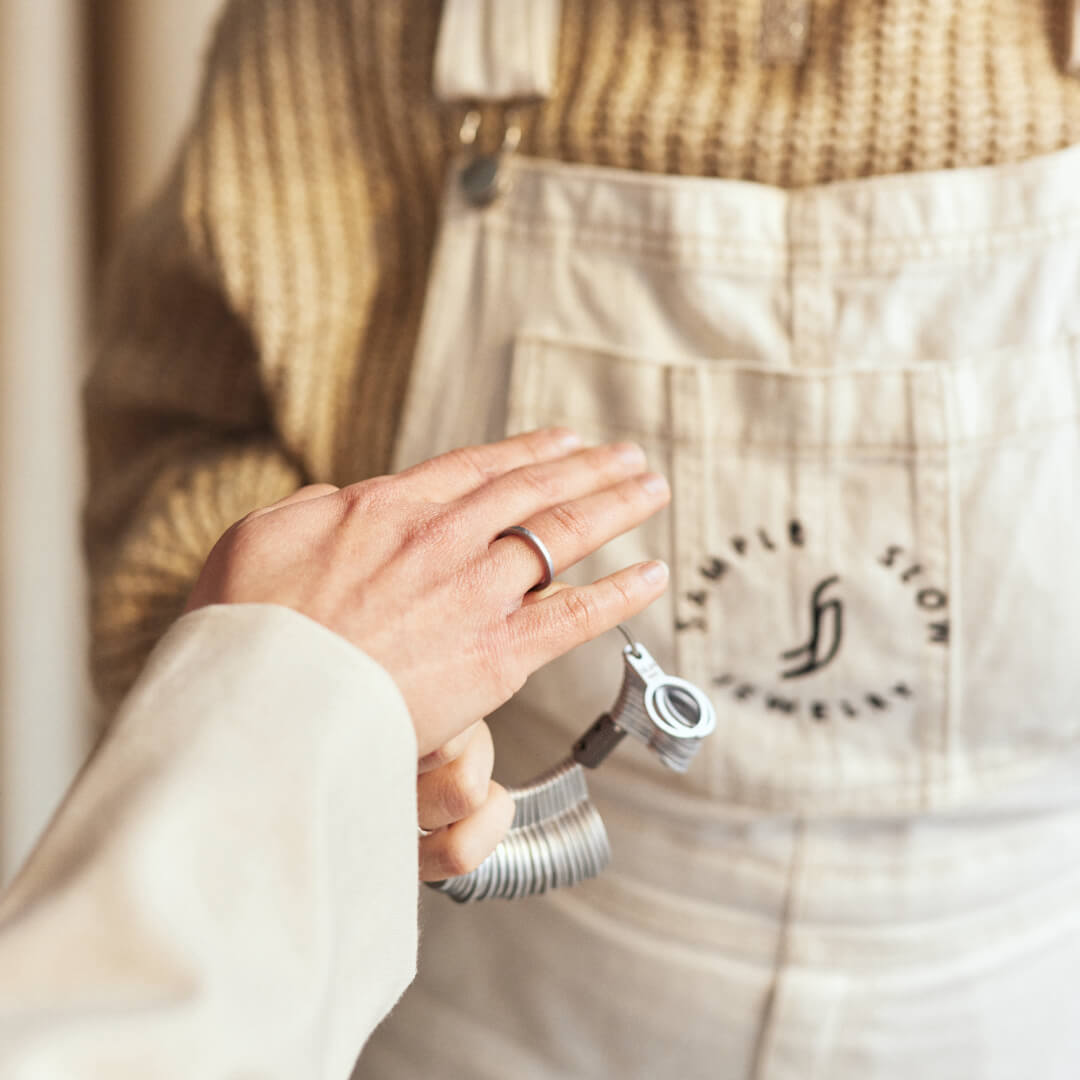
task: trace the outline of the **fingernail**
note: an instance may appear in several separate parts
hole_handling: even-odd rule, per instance
[[[665,477],[657,473],[648,473],[639,480],[642,487],[648,494],[655,495],[662,495],[667,493],[669,489],[668,483]]]
[[[669,568],[665,562],[657,560],[648,563],[643,566],[641,572],[643,579],[650,584],[657,584],[661,582],[666,581],[669,575]]]
[[[553,436],[558,446],[570,449],[580,447],[583,443],[581,436],[576,432],[567,428],[558,428],[553,431]]]
[[[645,454],[643,449],[638,444],[628,442],[616,444],[613,449],[616,455],[627,464],[633,466],[637,466],[641,464],[645,461]]]

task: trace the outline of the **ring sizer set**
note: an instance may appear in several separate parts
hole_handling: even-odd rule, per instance
[[[647,745],[668,768],[685,773],[703,740],[716,729],[716,713],[708,696],[691,682],[666,674],[645,648],[620,627],[629,644],[623,648],[624,672],[622,685],[613,708],[599,717],[574,745],[571,755],[527,785],[509,790],[516,807],[512,828],[493,853],[472,872],[430,885],[461,903],[493,898],[520,898],[579,883],[596,876],[610,863],[611,851],[603,821],[589,797],[584,768],[597,768],[628,734]]]

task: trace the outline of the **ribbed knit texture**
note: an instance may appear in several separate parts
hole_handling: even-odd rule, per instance
[[[244,512],[285,495],[304,480],[354,481],[387,469],[414,351],[445,168],[461,113],[433,102],[429,83],[441,5],[425,0],[233,0],[219,25],[194,123],[165,190],[131,230],[113,267],[87,400],[92,474],[87,523],[93,580],[94,668],[103,697],[112,702],[131,683],[149,649],[181,607],[197,570],[216,537]],[[659,172],[748,179],[787,187],[880,174],[1010,162],[1080,141],[1080,81],[1062,74],[1067,0],[816,0],[805,62],[768,68],[759,62],[760,0],[564,0],[556,96],[525,115],[524,154]]]

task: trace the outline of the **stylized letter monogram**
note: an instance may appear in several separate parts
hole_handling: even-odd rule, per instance
[[[832,576],[819,583],[812,594],[811,603],[811,633],[809,641],[805,644],[781,654],[781,660],[794,662],[804,660],[801,665],[782,673],[782,678],[791,679],[807,675],[822,669],[830,663],[838,653],[842,638],[842,602],[838,599],[824,600],[824,595],[830,586],[839,582],[838,576]]]

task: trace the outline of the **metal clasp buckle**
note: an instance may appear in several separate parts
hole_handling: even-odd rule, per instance
[[[466,199],[471,205],[480,208],[490,205],[509,190],[510,181],[506,164],[509,157],[515,152],[521,141],[522,132],[517,109],[507,109],[503,115],[504,129],[500,147],[497,151],[489,153],[474,153],[461,170],[459,179],[462,191]],[[462,147],[468,149],[475,145],[481,124],[482,117],[479,109],[473,108],[466,113],[459,130],[459,140]]]

